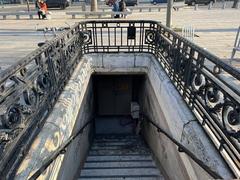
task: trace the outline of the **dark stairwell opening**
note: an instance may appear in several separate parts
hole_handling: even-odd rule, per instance
[[[131,115],[131,104],[133,109],[134,104],[138,106],[137,112],[139,112],[138,98],[139,94],[139,89],[142,84],[145,77],[144,75],[94,75],[93,78],[94,89],[96,100],[96,118],[95,120],[96,134],[135,134],[135,130],[137,123],[138,118],[134,119]]]
[[[141,135],[139,120],[140,109],[139,104],[139,100],[140,90],[146,77],[146,76],[142,74],[140,75],[96,75],[92,76],[95,101],[96,117],[95,115],[94,132],[95,136],[82,170],[81,171],[80,179],[140,179],[163,179],[163,177],[153,160],[151,152]]]

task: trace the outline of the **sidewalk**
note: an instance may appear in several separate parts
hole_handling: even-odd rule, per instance
[[[195,34],[199,37],[194,37],[194,43],[195,43],[228,62],[227,58],[231,58],[230,57],[235,39],[236,35],[236,30],[240,24],[240,10],[233,9],[217,10],[201,10],[195,11],[192,9],[187,8],[182,10],[177,11],[173,11],[173,28],[177,28],[181,29],[184,25],[192,25],[196,30]],[[6,57],[11,57],[11,63],[16,62],[19,58],[24,56],[32,51],[37,47],[36,43],[44,39],[43,35],[35,36],[34,37],[24,36],[21,38],[14,38],[14,36],[0,36],[0,61],[8,62]],[[39,28],[52,27],[60,27],[67,26],[66,22],[72,26],[75,22],[83,21],[85,19],[71,19],[61,15],[65,11],[56,10],[52,13],[59,19],[45,20],[0,20],[1,25],[0,30],[12,31],[15,29],[20,30],[35,30],[36,26]],[[147,20],[153,20],[160,21],[165,24],[166,15],[166,11],[164,10],[160,12],[140,13],[134,13],[128,16],[126,20],[134,20],[138,19]],[[240,58],[240,53],[236,53],[236,58]],[[12,51],[18,51],[18,54],[13,55]],[[240,67],[238,62],[232,64]]]

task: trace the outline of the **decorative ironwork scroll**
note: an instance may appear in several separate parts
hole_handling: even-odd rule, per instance
[[[61,34],[60,36],[46,43],[41,47],[23,59],[17,64],[2,72],[0,76],[0,125],[0,136],[1,152],[0,156],[1,160],[0,166],[1,172],[1,177],[12,178],[7,176],[15,170],[16,164],[21,161],[16,161],[25,155],[28,145],[40,129],[55,103],[75,67],[79,61],[82,54],[81,50],[83,42],[83,37],[77,26],[70,30]]]

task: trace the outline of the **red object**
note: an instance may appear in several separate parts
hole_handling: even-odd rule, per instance
[[[40,3],[40,9],[45,12],[47,12],[48,8],[47,10],[47,6],[46,3]]]

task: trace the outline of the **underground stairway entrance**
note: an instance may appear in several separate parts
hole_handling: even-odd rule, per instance
[[[52,40],[44,43],[41,47],[16,64],[0,74],[0,151],[0,178],[5,179],[78,179],[184,179],[235,178],[240,177],[239,164],[240,159],[239,152],[239,101],[240,97],[239,86],[240,75],[237,70],[223,62],[215,56],[182,37],[170,29],[157,22],[151,21],[88,21],[78,23]]]
[[[191,179],[191,176],[200,176],[211,177],[216,175],[211,169],[213,167],[223,176],[231,176],[231,173],[222,159],[214,148],[209,142],[205,133],[201,130],[201,126],[197,123],[190,111],[183,102],[174,87],[154,59],[153,55],[141,54],[140,55],[119,53],[121,54],[110,54],[106,55],[102,54],[102,60],[103,64],[95,63],[99,61],[100,55],[96,54],[88,55],[83,58],[78,72],[75,73],[63,92],[63,97],[69,100],[60,98],[61,103],[55,107],[39,135],[39,139],[43,142],[36,144],[39,148],[39,156],[34,155],[34,149],[28,156],[31,160],[24,160],[19,169],[25,169],[25,161],[30,170],[18,171],[18,178],[25,177],[26,174],[30,175],[34,171],[29,168],[34,165],[37,159],[45,156],[48,152],[42,152],[40,147],[55,136],[57,126],[61,128],[61,132],[66,132],[62,126],[73,127],[73,135],[77,138],[68,142],[68,139],[61,141],[69,143],[64,154],[64,159],[57,158],[49,168],[57,171],[56,175],[50,171],[45,174],[41,174],[41,169],[36,173],[48,179],[52,176],[56,176],[60,179],[168,179]],[[199,167],[195,162],[192,162],[187,155],[182,156],[180,149],[181,147],[185,153],[189,149],[194,152],[193,158],[202,154],[206,157],[208,162],[217,162],[218,166],[205,167],[210,175]],[[125,62],[130,60],[135,57],[135,62],[138,66],[133,67]],[[181,142],[178,150],[173,141]],[[198,164],[203,165],[207,162],[202,161]],[[169,137],[163,134],[161,130],[169,135]],[[108,61],[113,58],[115,61]],[[61,118],[61,122],[56,120]],[[75,89],[72,93],[71,89]],[[66,108],[66,112],[62,110]],[[54,121],[54,128],[52,124]]]
[[[149,148],[141,136],[139,120],[140,112],[140,108],[138,102],[139,101],[140,89],[143,83],[145,76],[143,75],[104,75],[96,76],[93,76],[93,84],[96,101],[96,114],[94,124],[94,139],[87,157],[80,174],[80,179],[158,179],[164,179],[153,159]]]

